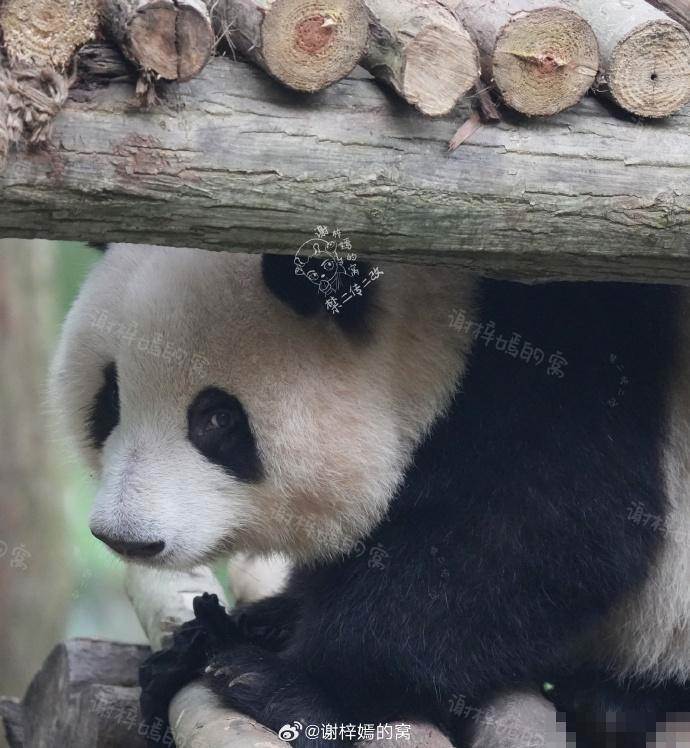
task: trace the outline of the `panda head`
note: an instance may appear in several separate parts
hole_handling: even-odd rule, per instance
[[[328,314],[315,286],[295,272],[294,258],[216,253],[197,250],[113,245],[89,277],[66,320],[51,374],[51,400],[99,482],[90,521],[92,533],[127,559],[152,565],[187,568],[234,551],[285,552],[295,559],[309,560],[345,552],[383,517],[415,444],[451,396],[458,371],[458,340],[447,346],[449,289],[437,308],[404,309],[411,288],[439,285],[425,270],[406,283],[405,274],[392,269],[390,303],[386,302],[385,276],[339,315]],[[429,363],[417,374],[419,358]]]

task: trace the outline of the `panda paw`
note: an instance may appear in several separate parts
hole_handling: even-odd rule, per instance
[[[228,613],[220,603],[216,594],[205,593],[193,599],[193,607],[196,624],[201,627],[207,638],[208,645],[211,651],[226,648],[234,643],[238,643],[242,639],[241,632],[233,616]]]
[[[205,593],[194,599],[193,606],[195,618],[183,624],[173,635],[172,643],[163,649],[154,653],[140,666],[139,679],[141,689],[140,704],[143,721],[148,725],[168,723],[167,715],[170,702],[179,690],[192,681],[203,676],[212,657],[220,650],[226,650],[242,640],[240,632],[215,595]]]

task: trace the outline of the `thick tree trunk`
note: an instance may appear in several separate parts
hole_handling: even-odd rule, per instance
[[[598,68],[597,41],[588,23],[558,0],[493,0],[489,3],[472,0],[445,0],[451,5],[468,29],[475,34],[482,54],[482,64],[485,81],[494,83],[504,101],[515,110],[528,115],[552,115],[572,106],[582,99],[594,81]]]
[[[452,12],[438,0],[366,0],[371,15],[369,47],[362,64],[374,75],[389,84],[398,94],[425,114],[436,116],[448,114],[477,81],[479,76],[479,61],[477,47],[467,31]]]
[[[110,35],[118,44],[126,55],[145,75],[172,80],[186,81],[197,75],[208,62],[215,46],[215,40],[208,9],[203,0],[102,0],[105,25]]]
[[[677,111],[690,101],[690,33],[681,25],[643,0],[607,0],[604,4],[599,0],[566,0],[570,5],[587,19],[594,29],[600,43],[602,72],[600,86],[609,90],[612,97],[624,109],[640,117],[658,118],[665,117]]]
[[[690,282],[690,116],[684,112],[663,123],[636,123],[620,118],[593,98],[553,119],[510,122],[482,128],[451,156],[446,145],[459,126],[456,117],[429,120],[409,107],[398,107],[370,78],[352,77],[308,101],[294,97],[247,64],[216,58],[198,78],[179,87],[166,106],[145,115],[130,116],[131,84],[113,82],[107,87],[77,88],[57,124],[53,151],[14,156],[0,177],[0,235],[49,236],[97,241],[133,241],[241,251],[295,252],[317,224],[338,226],[348,233],[355,250],[374,258],[450,263],[499,276],[527,279],[560,278]]]
[[[347,76],[362,58],[368,40],[368,14],[361,0],[242,0],[206,0],[214,7],[215,23],[218,34],[226,39],[234,49],[263,68],[271,75],[288,87],[302,92],[316,92]]]
[[[51,335],[54,331],[56,309],[51,290],[55,256],[45,242],[0,241],[0,694],[21,695],[53,643],[61,637],[66,616],[72,579],[67,564],[62,502],[63,484],[59,470],[52,458],[52,446],[44,406],[44,379],[48,364]]]

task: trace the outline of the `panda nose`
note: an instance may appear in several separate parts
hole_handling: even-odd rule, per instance
[[[165,545],[164,541],[142,542],[135,542],[111,537],[103,533],[92,531],[92,534],[98,539],[107,545],[116,552],[121,555],[130,558],[151,558],[157,555],[164,549]]]

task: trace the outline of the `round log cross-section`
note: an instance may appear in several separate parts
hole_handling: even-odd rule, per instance
[[[606,0],[605,4],[597,0],[568,0],[573,9],[582,14],[592,26],[599,40],[601,50],[602,66],[601,84],[622,108],[640,117],[657,118],[665,117],[679,110],[690,100],[690,33],[680,24],[644,0]]]
[[[127,57],[143,71],[155,77],[168,80],[187,81],[194,77],[204,68],[214,49],[215,39],[207,6],[203,0],[103,0],[106,25],[111,35],[118,43]]]
[[[369,25],[367,12],[362,0],[218,0],[214,8],[214,20],[218,33],[226,38],[234,48],[262,67],[271,75],[290,88],[305,92],[318,91],[348,75],[362,58],[367,42]]]
[[[477,4],[474,0],[461,0],[456,10],[462,21],[477,37],[482,54],[483,72],[486,80],[494,83],[504,101],[512,108],[527,115],[547,116],[555,114],[576,104],[586,94],[597,76],[599,59],[597,39],[587,21],[558,1],[541,3],[530,0],[497,0],[489,7]]]
[[[448,114],[479,78],[479,57],[477,48],[469,33],[450,9],[436,0],[367,0],[371,21],[371,37],[366,56],[362,63],[373,75],[389,84],[399,95],[426,115],[439,116]]]

